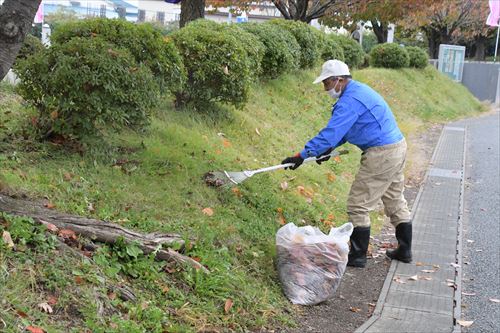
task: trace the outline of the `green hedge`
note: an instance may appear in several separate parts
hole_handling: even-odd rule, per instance
[[[59,134],[66,137],[80,139],[86,136],[97,135],[103,130],[118,130],[124,127],[141,130],[149,121],[151,110],[159,99],[159,88],[149,68],[137,62],[127,49],[120,49],[116,45],[97,38],[73,38],[65,44],[55,44],[31,57],[20,61],[16,69],[21,81],[17,88],[24,99],[39,110],[38,127],[42,135],[46,137],[52,134]]]
[[[421,68],[425,68],[428,64],[429,59],[428,54],[426,51],[419,47],[413,46],[408,46],[405,48],[409,56],[409,65],[410,67]]]
[[[137,62],[142,63],[150,68],[163,91],[167,91],[176,92],[181,90],[186,78],[185,69],[180,56],[172,41],[167,37],[164,38],[160,32],[149,24],[136,24],[119,19],[93,18],[84,20],[72,21],[59,25],[51,35],[51,42],[57,44],[62,44],[76,37],[95,38],[101,38],[116,45],[121,48],[125,48],[129,50],[135,58]]]
[[[357,68],[363,63],[364,57],[364,52],[361,46],[354,39],[341,35],[333,35],[332,33],[331,38],[342,47],[344,55],[344,62],[351,68]]]
[[[327,60],[336,59],[341,61],[345,61],[344,50],[342,46],[335,37],[334,35],[330,34],[323,34],[324,36],[324,46],[322,52],[322,59],[326,61]]]
[[[243,42],[236,37],[234,33],[220,26],[209,28],[213,24],[203,20],[196,20],[172,34],[173,39],[183,58],[188,74],[188,80],[184,90],[176,95],[176,104],[180,106],[191,103],[202,108],[204,103],[219,101],[229,103],[239,107],[243,106],[247,102],[250,85],[253,79],[252,66],[253,60],[248,56],[247,47]]]
[[[241,24],[241,28],[257,36],[264,46],[264,54],[262,60],[262,76],[270,78],[275,78],[282,74],[292,71],[298,68],[298,60],[297,53],[299,53],[299,46],[292,35],[287,31],[283,31],[281,28],[271,24],[246,23]],[[292,39],[296,43],[291,43]]]
[[[313,30],[315,28],[303,22],[280,19],[273,19],[268,23],[277,25],[293,34],[300,47],[300,66],[303,68],[311,68],[315,66],[319,60],[321,55],[320,41]]]
[[[383,44],[379,44],[373,47],[370,53],[370,65],[374,67],[397,68],[408,67],[410,62],[408,53],[405,48],[397,44],[393,43],[385,43]]]

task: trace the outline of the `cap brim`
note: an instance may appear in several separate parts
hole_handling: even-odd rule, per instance
[[[324,75],[321,75],[315,79],[315,82],[314,80],[313,84],[317,84],[321,82],[327,78],[331,76],[332,75],[326,74],[322,74]]]

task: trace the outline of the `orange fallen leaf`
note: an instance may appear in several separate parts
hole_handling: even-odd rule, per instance
[[[341,162],[341,158],[338,156],[336,156],[333,158],[335,162]]]
[[[231,190],[234,194],[235,195],[238,197],[242,197],[242,194],[240,189],[236,187],[232,188]]]
[[[226,298],[224,309],[225,313],[229,313],[229,312],[233,305],[233,303],[232,299],[228,298],[227,300]]]
[[[327,175],[328,179],[330,182],[334,182],[336,179],[336,175],[332,173],[329,172]]]
[[[42,328],[34,326],[28,326],[27,325],[26,330],[32,333],[45,333],[45,332]]]
[[[286,220],[283,214],[283,209],[280,207],[277,208],[278,216],[278,221],[280,225],[284,225],[286,224]]]
[[[226,148],[228,148],[232,146],[231,142],[229,140],[225,139],[223,139],[223,146]]]
[[[26,313],[20,310],[16,310],[16,312],[19,316],[23,318],[27,318],[28,316]]]
[[[48,204],[47,202],[44,206],[49,209],[53,209],[57,206],[56,205],[50,202]]]
[[[78,276],[75,276],[74,279],[75,283],[80,285],[83,284],[84,281],[82,277]]]
[[[208,216],[209,216],[209,217],[214,215],[214,212],[212,208],[208,207],[206,209],[205,207],[202,211],[202,213]]]
[[[349,309],[351,312],[355,312],[356,313],[361,311],[361,309],[357,307],[351,307],[353,306],[349,307]]]
[[[77,238],[75,232],[73,230],[67,229],[61,229],[58,234],[61,237],[65,239],[75,239]]]
[[[49,305],[53,306],[57,304],[57,302],[58,298],[55,296],[52,295],[48,297],[47,302]]]

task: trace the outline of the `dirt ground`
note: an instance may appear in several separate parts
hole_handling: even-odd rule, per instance
[[[371,236],[370,254],[367,265],[364,269],[348,267],[337,290],[335,299],[313,306],[297,306],[300,317],[297,321],[300,325],[295,329],[278,330],[284,333],[301,333],[305,332],[326,333],[342,333],[353,332],[370,317],[374,309],[390,265],[390,261],[384,257],[385,249],[396,245],[394,230],[390,224],[386,223],[379,235]],[[442,125],[434,125],[424,132],[407,138],[409,144],[406,186],[405,191],[405,196],[411,208],[418,192],[442,128]]]

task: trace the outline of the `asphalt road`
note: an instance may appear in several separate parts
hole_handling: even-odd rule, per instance
[[[495,114],[463,121],[467,126],[466,177],[464,203],[464,214],[462,296],[462,319],[474,322],[465,332],[500,332],[500,304],[489,299],[500,300],[500,168],[500,139],[499,135],[500,111]]]

